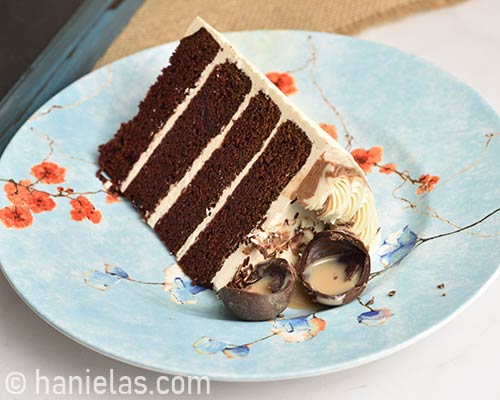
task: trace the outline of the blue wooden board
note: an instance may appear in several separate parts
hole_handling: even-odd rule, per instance
[[[86,0],[7,94],[0,102],[0,154],[18,129],[33,112],[52,96],[70,83],[89,72],[95,63],[127,23],[138,7],[142,4],[142,0]]]

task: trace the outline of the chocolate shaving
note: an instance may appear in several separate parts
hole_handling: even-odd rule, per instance
[[[353,220],[349,221],[337,220],[334,225],[333,228],[336,229],[351,229],[354,224]]]
[[[246,257],[238,269],[232,281],[227,285],[234,288],[242,288],[248,285],[248,282],[252,274],[253,270],[253,266],[249,262],[251,257]]]
[[[345,253],[339,258],[339,262],[340,262],[346,265],[345,274],[345,281],[350,281],[358,271],[361,267],[360,261],[358,256],[356,254],[352,253]]]
[[[375,297],[371,297],[373,298],[369,298],[371,299],[364,304],[366,306],[368,306],[373,305],[375,301]]]

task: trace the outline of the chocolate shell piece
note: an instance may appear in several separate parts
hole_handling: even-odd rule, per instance
[[[226,307],[234,314],[242,320],[255,321],[269,320],[280,314],[288,305],[293,294],[296,275],[294,268],[289,264],[287,260],[280,258],[276,258],[258,264],[254,266],[249,264],[238,271],[235,278],[229,284],[218,291],[218,295]]]
[[[343,230],[326,230],[319,233],[308,243],[303,252],[299,268],[299,275],[306,290],[313,300],[318,303],[330,306],[339,306],[350,302],[358,297],[366,288],[370,272],[370,259],[367,248],[359,238],[349,231]],[[322,288],[314,287],[313,280],[313,268],[324,260],[332,259],[345,266],[343,270],[343,280],[333,281],[339,277],[332,277],[331,281],[327,279],[320,279]],[[336,293],[334,285],[338,284],[340,288],[351,282],[345,291]],[[318,277],[314,278],[318,283]],[[327,286],[330,290],[325,290]]]

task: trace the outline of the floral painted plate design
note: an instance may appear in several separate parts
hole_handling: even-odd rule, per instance
[[[283,318],[257,323],[236,321],[210,291],[193,285],[173,267],[174,259],[128,203],[107,193],[96,176],[97,145],[106,142],[123,122],[135,115],[137,106],[176,46],[174,42],[127,57],[78,80],[46,103],[21,127],[0,160],[0,258],[4,274],[26,303],[50,324],[80,343],[122,361],[163,372],[206,375],[215,379],[241,381],[282,379],[326,373],[366,363],[408,345],[445,322],[465,306],[497,275],[499,254],[500,118],[475,92],[433,65],[391,48],[348,37],[297,31],[254,31],[228,34],[229,39],[305,112],[349,150],[368,175],[376,197],[384,241],[373,256],[374,273],[368,288],[359,300],[342,307],[315,312],[288,308]]]

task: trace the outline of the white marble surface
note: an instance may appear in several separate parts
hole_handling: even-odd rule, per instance
[[[342,395],[342,400],[358,399],[368,395],[370,400],[399,398],[410,399],[467,399],[471,398],[500,399],[500,385],[497,372],[500,368],[500,315],[497,311],[498,293],[500,287],[498,279],[477,301],[445,327],[418,343],[386,358],[358,368],[324,376],[281,382],[237,384],[233,383],[211,382],[211,395],[218,399],[286,398],[290,400],[308,398],[331,399]],[[500,0],[471,0],[463,4],[437,11],[415,15],[399,21],[367,30],[360,37],[387,44],[420,56],[444,68],[477,90],[496,110],[500,112]],[[23,399],[54,398],[54,396],[37,396],[29,380],[37,367],[47,377],[87,374],[86,369],[90,370],[89,376],[107,375],[112,367],[118,377],[144,375],[152,381],[159,375],[108,359],[71,341],[40,320],[19,298],[0,273],[0,399],[19,398]],[[28,376],[28,388],[23,396],[14,396],[5,393],[5,377],[13,371],[20,371]],[[120,396],[109,394],[98,398],[109,399]],[[73,395],[58,398],[81,398]],[[166,397],[158,395],[149,398]]]

